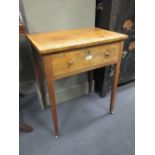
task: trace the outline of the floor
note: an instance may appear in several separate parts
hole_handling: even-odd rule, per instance
[[[62,103],[58,105],[58,113],[60,130],[61,136],[56,140],[53,131],[52,119],[50,109],[50,107],[43,111],[40,107],[38,103],[37,97],[34,93],[22,98],[20,104],[20,119],[34,128],[34,130],[32,133],[28,133],[20,132],[19,136],[20,144],[20,155],[134,155],[135,150],[134,145],[134,140],[135,136],[134,132],[135,128],[135,119],[134,121],[135,113],[134,109],[135,107],[135,87],[133,82],[124,86],[119,87],[117,97],[115,112],[113,115],[109,114],[109,110],[110,92],[105,98],[101,98],[96,94],[89,94],[73,100],[68,102]]]

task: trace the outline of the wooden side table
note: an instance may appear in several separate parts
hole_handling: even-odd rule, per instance
[[[65,77],[84,72],[93,70],[94,69],[102,67],[113,64],[115,65],[115,71],[112,90],[110,106],[110,113],[113,113],[115,104],[116,92],[119,74],[120,68],[121,54],[123,47],[124,40],[129,36],[122,34],[113,32],[102,29],[96,28],[89,28],[87,29],[79,29],[63,31],[42,33],[34,34],[28,34],[27,37],[31,43],[34,50],[35,59],[36,65],[40,68],[41,74],[46,79],[50,96],[51,104],[51,109],[56,137],[58,137],[59,133],[56,100],[55,95],[54,84],[54,80],[60,79]],[[91,80],[89,80],[90,84],[89,85],[91,88]],[[43,86],[43,81],[39,84]]]

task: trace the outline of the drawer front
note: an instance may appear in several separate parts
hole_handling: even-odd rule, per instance
[[[119,50],[120,44],[118,43],[113,43],[115,44],[102,45],[88,48],[77,50],[65,52],[64,53],[54,54],[52,56],[53,74],[54,77],[56,77],[68,75],[80,72],[89,70],[97,67],[116,62],[118,59]]]

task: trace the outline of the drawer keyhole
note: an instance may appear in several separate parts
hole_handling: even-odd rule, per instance
[[[86,60],[88,60],[92,59],[92,55],[90,51],[89,51],[86,57]]]

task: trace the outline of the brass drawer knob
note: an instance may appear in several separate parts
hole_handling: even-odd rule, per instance
[[[73,65],[73,61],[71,59],[68,63],[69,66]]]
[[[108,51],[107,51],[103,54],[106,56],[110,56],[110,52]]]

